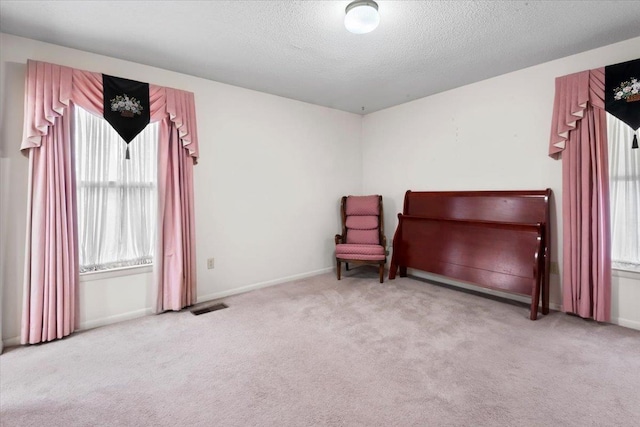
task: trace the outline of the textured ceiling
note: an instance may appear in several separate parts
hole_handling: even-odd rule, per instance
[[[640,1],[379,1],[381,24],[373,33],[358,36],[347,32],[343,24],[344,10],[349,1],[22,1],[1,0],[0,5],[0,31],[7,33],[149,65],[355,113],[367,113],[515,70],[631,38],[640,36]]]

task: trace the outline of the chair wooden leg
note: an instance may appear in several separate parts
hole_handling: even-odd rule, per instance
[[[347,261],[345,264],[346,271],[349,271],[349,264]]]
[[[341,263],[338,259],[337,261],[337,279],[340,280],[341,280]]]
[[[379,275],[380,283],[383,283],[384,281],[384,264],[381,263],[379,266]]]

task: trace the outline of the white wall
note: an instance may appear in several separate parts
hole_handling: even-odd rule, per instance
[[[6,343],[14,344],[20,330],[24,252],[27,178],[28,161],[19,151],[22,134],[24,79],[27,59],[34,59],[190,91],[195,94],[200,144],[200,162],[195,168],[195,201],[197,240],[198,299],[202,300],[328,270],[333,266],[333,237],[339,230],[339,200],[342,195],[361,193],[361,116],[120,60],[0,33],[1,68],[0,117],[1,198],[0,218],[1,234],[2,336]],[[145,314],[150,306],[149,273],[140,275],[85,281],[80,286],[81,327],[89,327]],[[206,258],[215,257],[215,268],[207,271]]]
[[[640,37],[536,66],[459,88],[367,115],[363,120],[363,193],[378,192],[384,195],[387,233],[391,238],[397,224],[396,213],[401,212],[405,190],[435,190],[552,189],[554,193],[552,204],[552,259],[557,262],[562,246],[557,237],[561,235],[562,225],[558,213],[562,198],[561,162],[547,157],[554,92],[554,79],[559,76],[637,58],[640,51]],[[640,329],[640,279],[615,277],[613,285],[613,322]],[[560,277],[552,274],[550,298],[556,309],[560,304]]]

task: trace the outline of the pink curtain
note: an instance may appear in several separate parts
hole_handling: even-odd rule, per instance
[[[102,78],[101,74],[35,61],[28,61],[26,78],[24,135],[21,148],[29,157],[29,183],[23,319],[21,339],[22,344],[44,342],[69,335],[77,327],[78,262],[74,162],[70,128],[71,114],[74,104],[101,116],[103,111]],[[159,143],[160,158],[159,187],[162,202],[159,207],[161,213],[159,227],[165,237],[156,254],[157,259],[168,260],[155,265],[155,287],[159,295],[163,295],[154,308],[157,312],[167,310],[178,310],[195,302],[196,289],[194,216],[193,211],[193,168],[198,156],[198,143],[193,94],[175,89],[150,85],[151,121],[162,121],[163,130]]]
[[[25,121],[23,149],[29,148],[29,173],[26,250],[25,259],[25,281],[23,299],[23,318],[21,340],[22,344],[45,342],[66,336],[73,332],[76,326],[76,304],[79,278],[76,222],[74,165],[70,133],[71,86],[72,74],[70,69],[50,64],[29,62],[26,83]]]
[[[167,118],[161,122],[161,140],[169,142],[159,147],[158,187],[159,201],[159,225],[157,236],[154,276],[155,288],[155,313],[167,310],[179,310],[196,302],[195,238],[193,196],[193,163],[187,151],[183,149],[180,140],[178,127]]]
[[[557,78],[549,153],[554,158],[562,157],[563,180],[563,310],[587,318],[593,318],[598,321],[609,321],[611,304],[611,270],[608,165],[606,124],[606,113],[604,109],[604,67]]]

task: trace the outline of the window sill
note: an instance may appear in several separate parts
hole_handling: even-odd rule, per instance
[[[101,271],[81,273],[80,276],[80,282],[86,282],[91,281],[108,279],[118,277],[134,275],[143,274],[149,273],[153,271],[153,264],[147,264],[147,265],[124,267],[120,268]]]
[[[640,281],[640,272],[628,270],[612,269],[612,275],[618,277],[628,278],[633,279]]]

